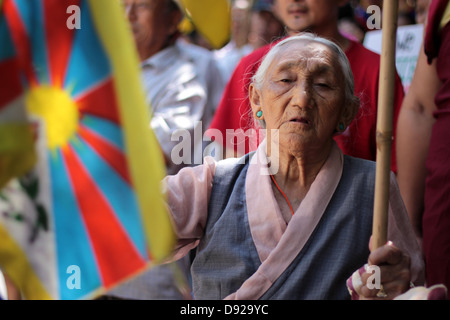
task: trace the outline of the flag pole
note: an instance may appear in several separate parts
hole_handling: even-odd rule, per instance
[[[382,23],[382,45],[379,84],[378,107],[376,137],[377,150],[375,188],[372,240],[371,246],[373,250],[383,245],[387,242],[387,230],[388,220],[389,198],[391,155],[391,151],[393,136],[393,111],[395,79],[395,62],[396,40],[398,12],[398,0],[383,0]]]

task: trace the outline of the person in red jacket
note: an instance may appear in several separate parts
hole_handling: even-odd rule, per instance
[[[311,32],[336,42],[344,51],[349,59],[354,76],[355,84],[355,94],[361,99],[360,110],[354,121],[346,128],[341,128],[334,138],[345,154],[370,160],[376,160],[376,130],[378,95],[378,84],[380,68],[380,56],[364,47],[359,43],[348,39],[339,32],[338,25],[338,15],[339,7],[346,4],[349,0],[275,0],[273,9],[275,13],[284,24],[288,36],[303,32]],[[210,133],[219,130],[224,138],[223,145],[228,149],[234,150],[236,155],[243,154],[255,150],[261,138],[250,129],[254,128],[248,96],[248,86],[263,57],[275,43],[272,43],[254,51],[240,61],[227,85],[210,127]],[[400,78],[396,72],[396,78],[394,108],[394,128],[392,136],[395,137],[395,125],[404,95],[403,87]],[[395,141],[393,141],[392,149],[391,166],[392,171],[396,173]]]
[[[423,42],[423,47],[420,53],[415,73],[408,93],[405,98],[399,117],[397,154],[399,163],[398,182],[401,193],[417,237],[422,246],[426,267],[426,281],[428,286],[443,284],[450,289],[450,157],[450,58],[450,0],[432,0],[430,4]]]

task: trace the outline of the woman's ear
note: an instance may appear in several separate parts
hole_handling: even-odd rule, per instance
[[[249,89],[249,98],[252,110],[253,116],[256,119],[261,120],[261,117],[258,117],[257,114],[258,112],[262,111],[260,93],[258,89],[253,85],[255,84],[250,84]]]
[[[341,122],[344,123],[345,127],[348,127],[356,116],[359,109],[359,99],[355,99],[355,100],[351,102],[351,105],[346,105],[342,113],[341,118]]]

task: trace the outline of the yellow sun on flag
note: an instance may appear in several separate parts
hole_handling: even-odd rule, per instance
[[[45,123],[45,129],[48,146],[50,150],[65,146],[74,135],[78,128],[79,112],[76,104],[71,98],[69,93],[59,88],[48,86],[39,86],[31,89],[26,96],[26,104],[29,112],[41,118]]]

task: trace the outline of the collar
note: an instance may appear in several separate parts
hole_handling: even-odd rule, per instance
[[[172,65],[176,62],[179,55],[179,49],[176,45],[172,45],[158,52],[147,59],[141,62],[141,68],[153,68],[162,70],[167,68],[168,66]]]
[[[329,157],[318,174],[305,198],[295,212],[289,223],[284,219],[279,206],[276,200],[272,190],[270,174],[268,162],[266,154],[267,140],[265,139],[258,148],[247,173],[246,182],[246,200],[251,233],[260,258],[262,262],[266,260],[272,251],[276,248],[291,225],[294,225],[302,230],[296,243],[302,243],[302,246],[295,246],[300,249],[307,240],[323,214],[341,178],[343,167],[343,153],[334,141]]]

